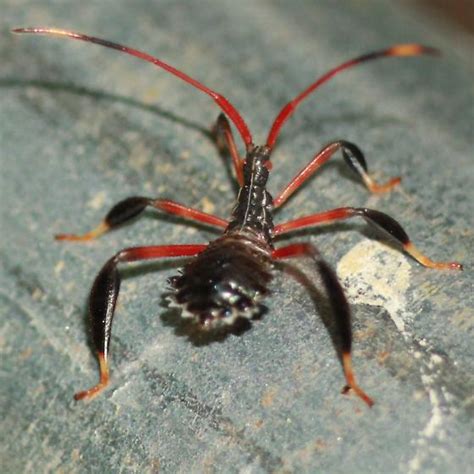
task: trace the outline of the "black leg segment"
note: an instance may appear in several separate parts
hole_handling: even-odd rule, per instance
[[[364,156],[361,150],[354,144],[344,140],[338,140],[328,144],[320,151],[319,151],[307,165],[297,173],[279,195],[275,198],[273,203],[275,208],[279,207],[305,182],[325,163],[334,156],[337,151],[341,150],[344,160],[353,172],[357,174],[362,180],[367,188],[373,193],[380,193],[388,191],[401,182],[401,178],[398,177],[392,178],[383,184],[377,183],[368,173],[368,167]]]
[[[343,368],[347,384],[343,391],[345,394],[350,388],[370,407],[374,404],[373,400],[357,385],[352,367],[352,358],[351,354],[352,344],[352,333],[350,308],[341,285],[335,273],[332,269],[321,256],[315,246],[309,243],[298,243],[277,249],[272,254],[273,258],[278,259],[305,256],[312,258],[320,274],[328,296],[328,300],[335,318],[336,330],[340,339]]]
[[[432,260],[420,252],[411,241],[408,235],[401,225],[394,219],[386,214],[376,210],[365,208],[361,208],[343,207],[303,217],[281,224],[274,226],[274,235],[279,235],[306,227],[323,224],[327,224],[354,217],[362,217],[366,219],[368,223],[373,225],[392,237],[402,245],[403,249],[423,266],[435,269],[463,270],[462,264],[455,262],[437,262]]]
[[[170,200],[162,199],[156,199],[139,196],[132,196],[121,201],[112,207],[103,220],[96,228],[91,231],[84,234],[60,234],[55,236],[56,240],[73,241],[87,241],[95,239],[108,231],[116,228],[131,221],[142,213],[148,206],[169,214],[173,214],[188,219],[216,227],[226,228],[228,223],[227,221],[216,216],[191,208]]]
[[[195,244],[197,245],[168,245],[130,248],[122,250],[106,262],[95,279],[90,295],[89,306],[90,325],[93,344],[99,361],[100,375],[99,383],[88,390],[80,392],[75,395],[75,400],[92,398],[102,391],[109,383],[109,374],[108,359],[113,318],[121,281],[117,265],[122,262],[129,262],[171,257],[183,257],[196,255],[205,249],[207,245]]]

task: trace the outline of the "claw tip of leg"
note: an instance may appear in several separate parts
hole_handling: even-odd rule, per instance
[[[355,391],[357,396],[370,408],[372,408],[375,403],[373,399],[371,398],[364,392],[358,387],[355,388],[348,385],[344,386],[344,387],[341,392],[343,395],[347,395],[351,390]]]
[[[87,398],[87,391],[82,391],[75,394],[74,395],[74,400],[78,401],[80,400],[84,400],[82,399]]]

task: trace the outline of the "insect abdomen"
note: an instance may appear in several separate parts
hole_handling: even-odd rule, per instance
[[[198,324],[211,328],[227,325],[232,325],[238,318],[252,319],[262,314],[265,308],[260,302],[264,296],[268,294],[267,286],[271,279],[271,249],[263,242],[245,234],[235,234],[229,233],[211,243],[208,247],[181,270],[179,275],[174,277],[169,280],[173,292],[171,296],[172,304],[182,308],[184,317],[192,317]]]

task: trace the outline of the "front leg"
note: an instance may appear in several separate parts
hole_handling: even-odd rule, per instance
[[[231,127],[229,122],[225,115],[221,113],[218,118],[214,127],[213,131],[216,137],[218,147],[221,148],[222,146],[226,147],[231,156],[237,180],[240,187],[244,185],[243,166],[244,160],[241,159],[233,136]]]
[[[368,168],[363,154],[357,146],[349,142],[343,140],[339,140],[329,144],[318,153],[314,157],[307,166],[302,169],[290,182],[285,188],[274,200],[274,207],[278,208],[306,181],[325,163],[339,150],[341,150],[345,161],[350,168],[360,177],[368,189],[373,193],[381,193],[389,190],[401,182],[401,177],[392,178],[384,184],[379,184],[371,178],[368,172]]]
[[[352,358],[351,354],[352,338],[351,318],[349,305],[335,273],[322,257],[314,245],[307,243],[298,243],[274,250],[272,256],[275,259],[279,259],[306,256],[310,257],[315,263],[320,274],[327,293],[329,302],[335,317],[336,330],[341,342],[342,363],[347,385],[343,390],[343,394],[351,389],[360,398],[370,407],[374,404],[373,400],[367,395],[357,383],[355,377],[352,366]]]
[[[125,199],[113,206],[99,225],[94,229],[84,234],[59,234],[55,235],[55,240],[68,241],[89,241],[97,238],[107,232],[129,222],[143,213],[146,207],[152,207],[169,214],[173,214],[205,224],[222,228],[226,228],[228,223],[227,221],[218,217],[183,205],[170,200],[160,199],[155,199],[138,196],[134,196]]]
[[[79,392],[73,397],[77,400],[92,398],[101,392],[109,383],[109,373],[108,358],[112,325],[115,308],[120,288],[121,278],[117,267],[119,263],[139,261],[162,258],[192,256],[196,255],[205,249],[207,245],[195,244],[197,245],[169,245],[127,248],[121,251],[107,261],[97,276],[92,287],[89,300],[89,311],[92,340],[93,345],[98,357],[100,373],[99,383],[87,390]]]

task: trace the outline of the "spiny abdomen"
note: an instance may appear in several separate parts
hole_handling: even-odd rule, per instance
[[[180,307],[183,311],[182,316],[192,318],[199,324],[207,328],[214,328],[231,325],[239,318],[252,319],[261,315],[265,308],[260,302],[268,293],[268,285],[272,277],[271,250],[266,243],[259,240],[250,235],[227,233],[222,237],[210,243],[208,247],[181,270],[179,275],[174,277],[169,280],[172,292],[170,296],[172,305]]]

